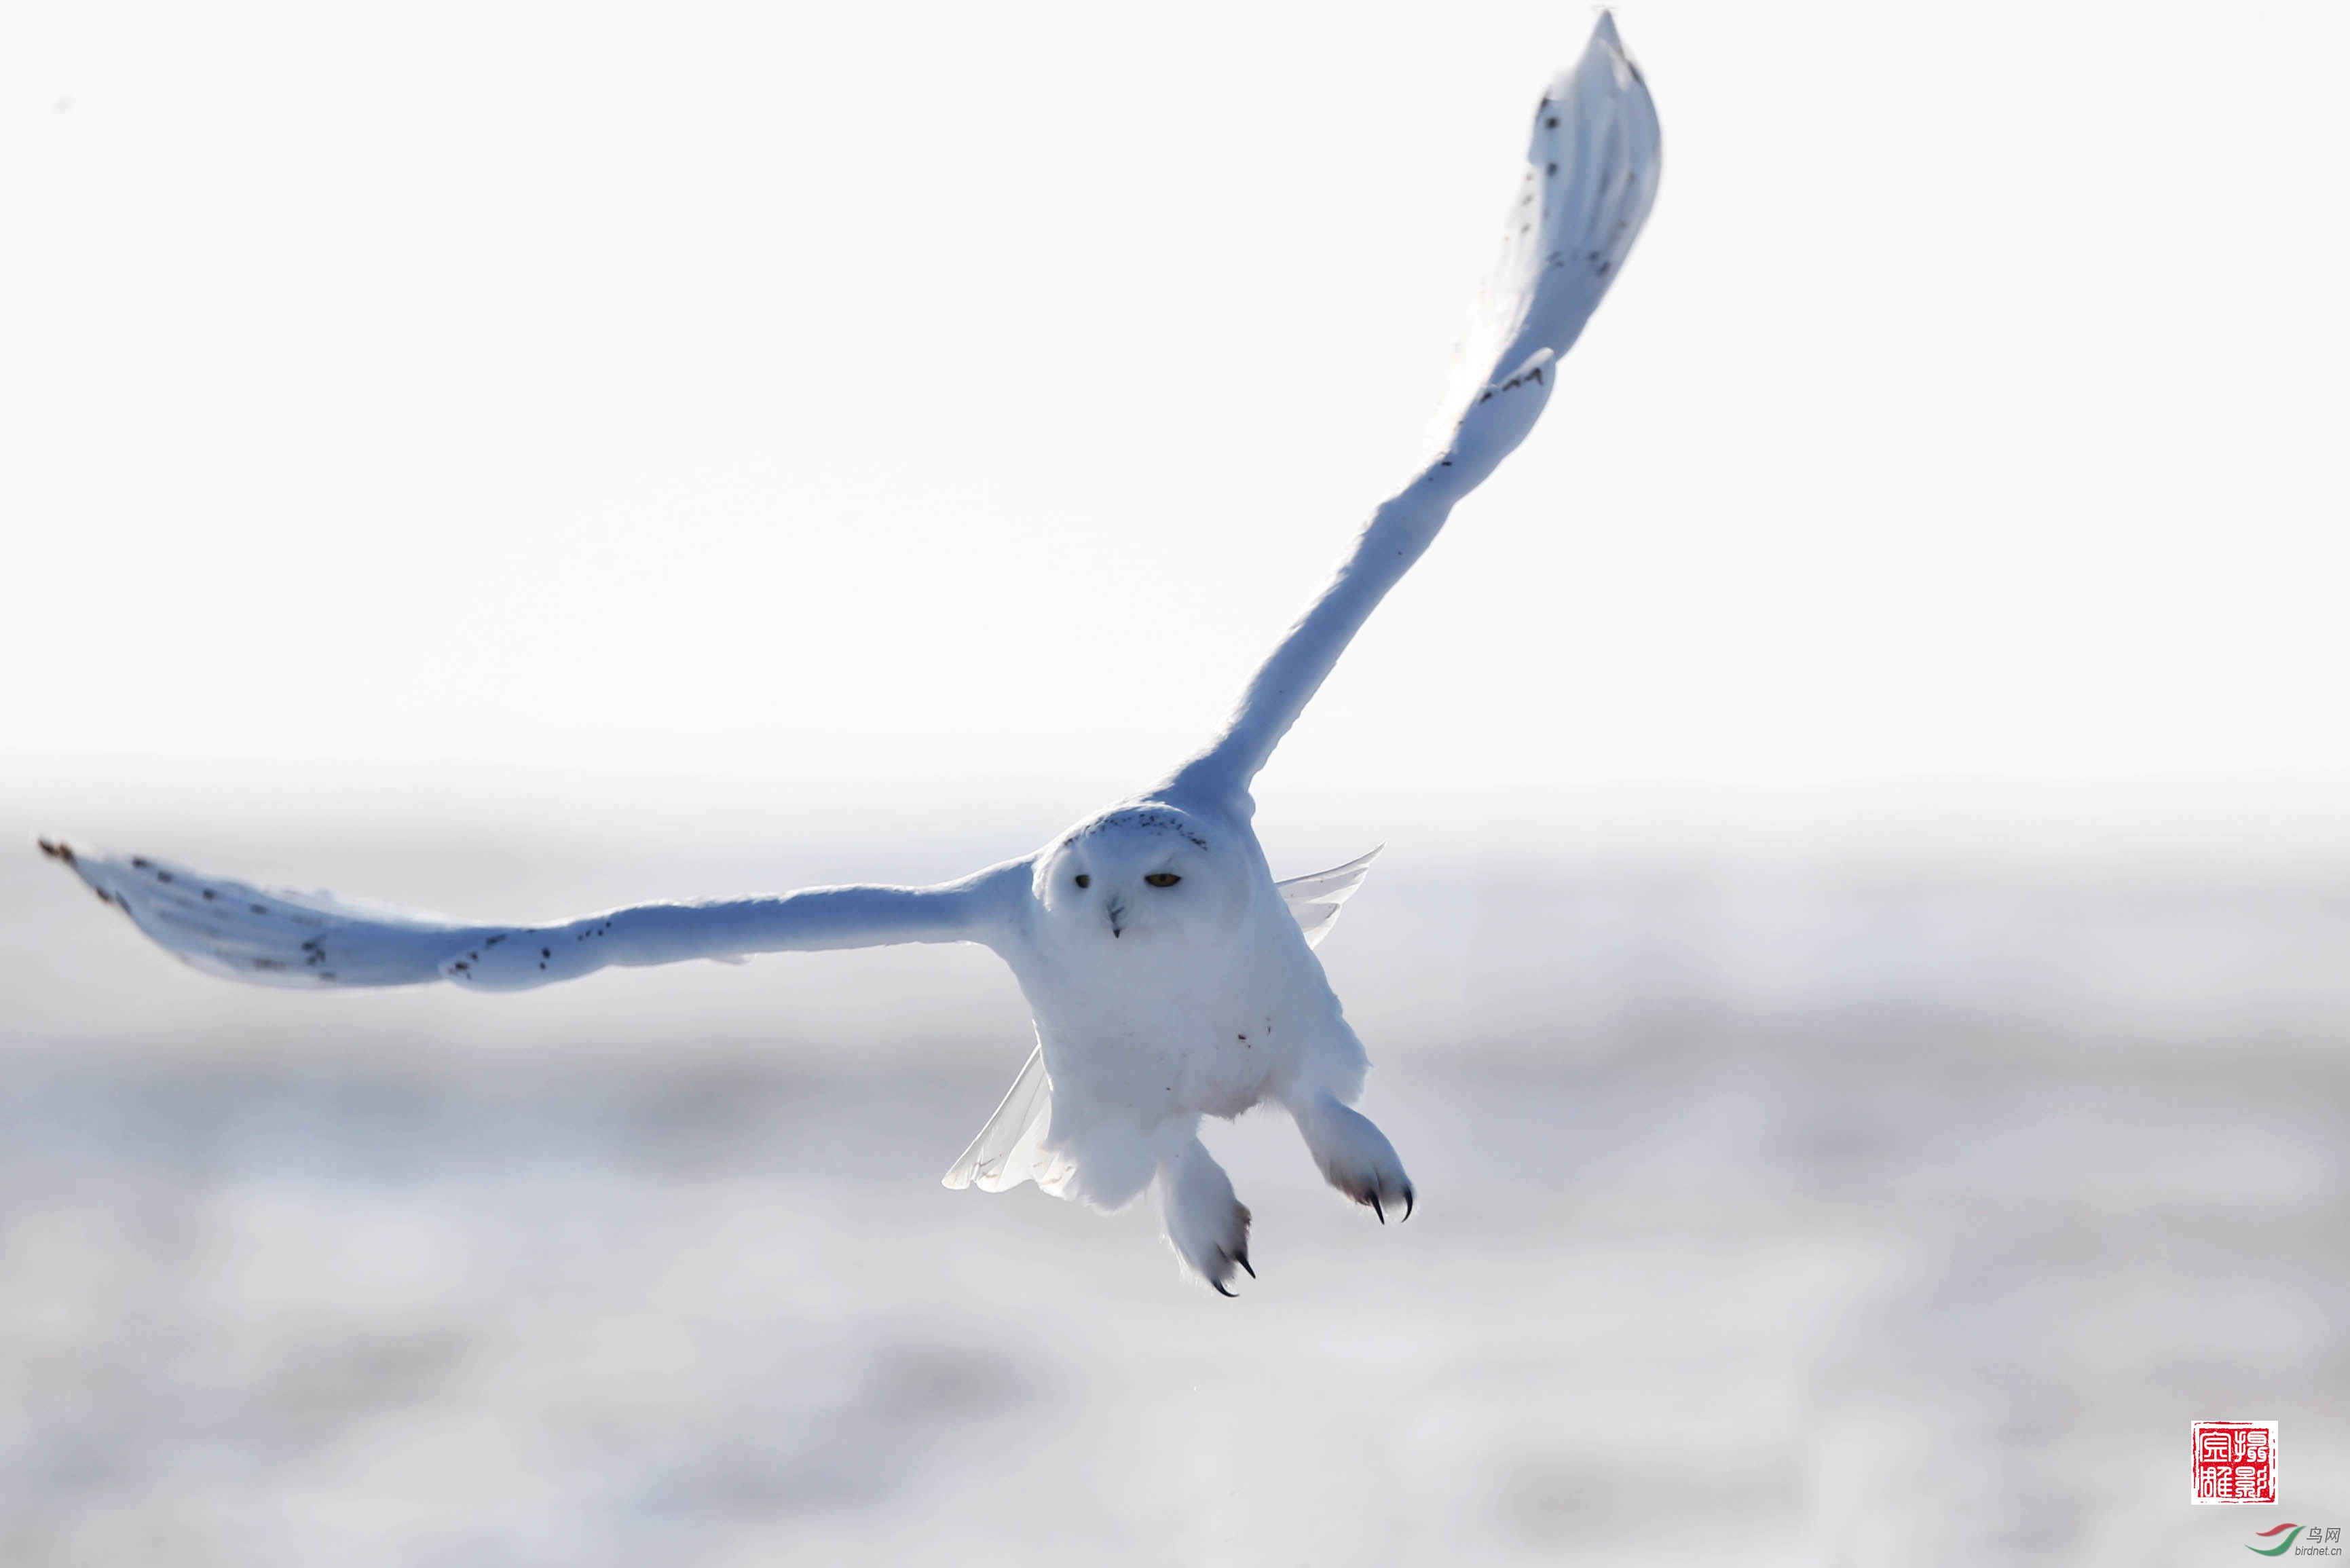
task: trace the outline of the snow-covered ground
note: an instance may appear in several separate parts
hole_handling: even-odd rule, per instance
[[[2350,881],[1451,859],[1395,852],[1323,950],[1379,1064],[1367,1101],[1419,1184],[1419,1216],[1384,1230],[1322,1189],[1285,1125],[1260,1117],[1209,1133],[1256,1215],[1257,1283],[1229,1303],[1180,1282],[1146,1215],[1105,1220],[1025,1191],[992,1197],[936,1185],[1025,1054],[1017,997],[983,954],[914,950],[607,975],[539,996],[310,996],[238,990],[177,970],[29,852],[0,861],[0,1560],[12,1564],[766,1564],[770,1563],[2184,1564],[2228,1562],[2253,1527],[2350,1520]],[[378,842],[181,841],[143,846],[197,864],[503,916],[867,872],[908,877],[963,868],[843,843],[726,874],[692,846],[494,848],[395,836]],[[2191,1508],[2185,1501],[2190,1418],[2281,1419],[2284,1509]]]

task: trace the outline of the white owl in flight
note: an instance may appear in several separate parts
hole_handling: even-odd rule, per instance
[[[1369,1062],[1313,952],[1372,859],[1277,883],[1253,829],[1252,783],[1377,604],[1429,546],[1450,514],[1529,433],[1551,392],[1558,358],[1569,349],[1617,274],[1651,207],[1659,173],[1660,131],[1646,86],[1603,12],[1580,60],[1553,81],[1535,112],[1527,167],[1449,445],[1376,513],[1333,577],[1256,673],[1220,735],[1158,784],[1063,832],[1041,849],[940,887],[825,887],[770,897],[624,908],[554,927],[465,924],[317,894],[257,888],[155,861],[41,842],[151,938],[196,967],[234,980],[306,988],[391,986],[440,981],[491,992],[566,981],[604,967],[911,942],[979,942],[1006,961],[1034,1013],[1038,1044],[1003,1103],[943,1179],[993,1192],[1033,1179],[1046,1191],[1113,1210],[1154,1189],[1169,1241],[1185,1266],[1223,1294],[1248,1263],[1249,1212],[1196,1134],[1203,1116],[1231,1117],[1269,1100],[1286,1109],[1328,1183],[1380,1217],[1410,1215],[1415,1190],[1389,1139],[1356,1109]]]

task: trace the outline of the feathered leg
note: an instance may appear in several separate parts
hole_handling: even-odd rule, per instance
[[[1303,1089],[1284,1100],[1311,1155],[1331,1186],[1348,1198],[1373,1210],[1383,1223],[1392,1211],[1399,1219],[1409,1219],[1416,1200],[1414,1189],[1391,1143],[1375,1124],[1324,1089]]]
[[[1250,1211],[1238,1200],[1228,1176],[1195,1135],[1170,1158],[1159,1167],[1156,1182],[1162,1208],[1166,1239],[1187,1268],[1224,1296],[1233,1295],[1229,1284],[1243,1270],[1253,1276],[1247,1253]]]

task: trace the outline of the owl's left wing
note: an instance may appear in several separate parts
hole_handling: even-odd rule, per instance
[[[1249,786],[1374,608],[1430,545],[1456,505],[1528,435],[1549,396],[1557,368],[1617,276],[1650,210],[1660,171],[1660,130],[1648,90],[1604,12],[1580,59],[1555,80],[1535,110],[1523,190],[1510,217],[1501,263],[1486,293],[1480,347],[1472,347],[1472,377],[1448,447],[1406,487],[1379,508],[1335,576],[1253,677],[1220,735],[1166,781],[1169,792],[1193,791],[1246,811]]]
[[[608,966],[640,966],[786,950],[819,950],[916,942],[995,941],[1007,930],[1009,911],[1027,885],[1027,862],[1009,862],[958,882],[932,888],[840,887],[739,899],[631,906],[549,926],[482,924],[315,892],[258,888],[143,857],[120,857],[44,839],[40,845],[153,940],[196,969],[248,983],[307,988],[399,986],[446,980],[466,989],[512,992],[569,980]]]

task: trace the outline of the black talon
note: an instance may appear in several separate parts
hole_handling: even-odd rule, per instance
[[[1413,1189],[1407,1188],[1405,1194],[1407,1205],[1404,1220],[1407,1220],[1411,1217],[1416,1197]]]
[[[1211,1286],[1222,1295],[1229,1299],[1236,1299],[1235,1293],[1231,1291],[1219,1282],[1210,1281]]]
[[[1253,1268],[1245,1256],[1237,1256],[1233,1260],[1253,1281],[1256,1277]]]
[[[1375,1191],[1369,1195],[1369,1201],[1379,1220],[1380,1224],[1384,1225],[1385,1220],[1384,1211],[1379,1200],[1378,1194]]]

